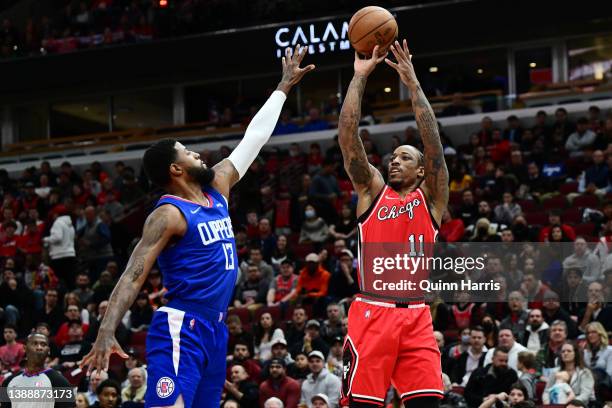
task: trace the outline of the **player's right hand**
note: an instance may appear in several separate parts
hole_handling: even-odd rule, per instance
[[[100,332],[91,350],[82,360],[79,365],[82,370],[85,367],[89,367],[87,373],[89,376],[93,371],[97,375],[99,375],[101,371],[108,371],[110,356],[114,353],[118,354],[123,358],[127,360],[128,356],[117,341],[114,335],[105,335]]]
[[[386,57],[388,53],[386,53],[382,56],[378,56],[379,46],[377,45],[373,48],[372,57],[361,59],[360,55],[356,51],[355,53],[354,70],[356,75],[362,75],[367,77],[373,72],[377,64],[383,61]]]

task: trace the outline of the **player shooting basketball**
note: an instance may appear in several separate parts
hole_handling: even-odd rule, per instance
[[[289,91],[315,65],[299,68],[308,49],[298,45],[293,53],[288,48],[282,61],[284,74],[277,88],[249,124],[244,137],[228,158],[211,168],[206,167],[199,155],[174,140],[161,140],[146,150],[143,159],[143,165],[150,179],[169,193],[161,198],[146,221],[141,239],[132,254],[125,270],[111,295],[109,305],[91,352],[83,360],[80,366],[90,365],[90,371],[108,369],[110,354],[115,353],[128,358],[114,336],[117,325],[136,298],[150,270],[157,261],[163,275],[168,303],[154,313],[147,337],[147,390],[145,398],[147,407],[210,407],[218,408],[225,379],[228,331],[224,321],[237,277],[238,264],[234,236],[228,210],[228,201],[230,190],[246,172],[271,135]]]
[[[443,395],[440,355],[433,333],[432,321],[428,306],[420,299],[399,298],[380,291],[371,283],[375,280],[371,268],[364,268],[364,246],[380,243],[431,243],[435,241],[442,214],[448,203],[448,174],[435,115],[416,77],[405,39],[402,47],[397,40],[390,48],[397,62],[378,56],[378,45],[373,51],[371,59],[361,59],[355,53],[354,76],[349,86],[339,119],[339,141],[344,159],[344,165],[358,195],[357,208],[360,258],[359,273],[360,294],[349,310],[348,333],[344,348],[343,403],[355,407],[382,407],[389,385],[393,383],[406,407],[430,408],[439,406],[439,400]],[[398,72],[402,82],[409,88],[417,124],[424,147],[424,155],[413,146],[403,145],[394,150],[388,168],[388,185],[378,170],[368,162],[362,142],[358,135],[362,98],[368,77],[383,60]],[[375,278],[379,280],[385,276],[378,274]]]

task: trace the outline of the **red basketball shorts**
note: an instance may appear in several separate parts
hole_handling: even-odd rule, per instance
[[[348,332],[344,346],[344,366],[342,382],[342,405],[353,407],[382,407],[389,387],[392,383],[403,401],[417,397],[431,396],[443,398],[443,389],[440,353],[433,334],[433,329],[429,306],[425,304],[411,304],[406,307],[396,307],[394,303],[378,302],[358,298],[350,307],[348,318]]]

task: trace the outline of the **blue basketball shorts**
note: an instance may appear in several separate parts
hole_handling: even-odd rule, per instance
[[[165,306],[160,308],[154,313],[147,337],[146,346],[147,368],[147,389],[145,397],[146,407],[159,407],[173,405],[181,394],[186,408],[199,407],[218,408],[220,401],[226,374],[226,355],[228,336],[227,326],[224,322],[225,313],[203,310],[199,307],[196,313]]]

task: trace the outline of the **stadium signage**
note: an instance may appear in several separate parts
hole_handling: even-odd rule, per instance
[[[349,25],[347,21],[340,22],[328,21],[323,23],[281,27],[275,32],[276,54],[277,58],[281,58],[284,54],[284,50],[288,47],[293,47],[298,44],[307,45],[309,54],[322,54],[341,51],[350,50],[350,42],[348,39],[348,29]]]

